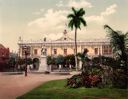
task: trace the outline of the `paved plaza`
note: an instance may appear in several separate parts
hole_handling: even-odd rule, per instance
[[[67,75],[51,74],[39,74],[29,73],[27,77],[24,76],[24,74],[17,74],[13,75],[15,74],[11,75],[6,73],[1,73],[0,71],[0,99],[16,99],[17,96],[20,96],[26,93],[27,92],[28,92],[34,88],[47,81],[59,79],[63,79],[68,78],[72,76],[72,73],[71,75]]]

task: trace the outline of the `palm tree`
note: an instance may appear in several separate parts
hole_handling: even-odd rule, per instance
[[[81,29],[81,24],[84,24],[82,25],[87,26],[86,22],[83,17],[83,16],[85,13],[84,9],[82,8],[81,8],[78,10],[76,10],[73,6],[72,9],[73,13],[69,14],[67,17],[69,20],[70,18],[68,25],[69,29],[70,27],[72,31],[75,27],[75,63],[76,71],[78,69],[77,62],[77,30],[80,29]]]
[[[104,28],[108,30],[107,33],[108,31],[108,36],[110,40],[110,43],[112,48],[113,54],[114,54],[116,58],[117,56],[119,60],[120,59],[123,65],[123,67],[124,65],[126,69],[127,68],[127,64],[128,54],[128,32],[124,34],[120,31],[114,31],[110,26],[106,25],[104,25]]]

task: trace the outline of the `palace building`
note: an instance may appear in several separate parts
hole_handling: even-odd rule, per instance
[[[64,30],[63,35],[60,39],[54,40],[47,40],[45,37],[43,40],[31,41],[33,40],[29,41],[25,41],[20,37],[18,42],[19,48],[19,53],[20,57],[25,57],[25,51],[27,48],[28,56],[29,57],[33,58],[31,59],[38,58],[42,55],[41,54],[42,49],[45,50],[47,56],[50,55],[55,56],[59,55],[63,55],[66,56],[64,55],[74,54],[74,50],[75,46],[74,43],[74,39],[70,38],[66,30]],[[83,49],[87,49],[89,50],[88,55],[90,58],[95,57],[100,55],[105,56],[112,56],[112,50],[110,46],[110,43],[108,39],[92,39],[88,40],[77,40],[77,49],[79,54],[79,52],[81,53],[85,50]]]

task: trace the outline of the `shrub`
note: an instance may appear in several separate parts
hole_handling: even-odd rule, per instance
[[[100,76],[98,75],[84,74],[77,74],[79,75],[75,75],[68,79],[67,80],[67,84],[65,85],[71,88],[85,87],[87,88],[96,87],[100,84],[102,80]]]
[[[72,88],[77,88],[82,86],[82,81],[81,83],[82,78],[80,74],[76,75],[73,75],[71,78],[67,79],[67,83],[66,86],[68,86]]]
[[[127,84],[128,86],[128,78],[126,73],[121,69],[116,69],[115,71],[114,69],[113,76],[112,84],[113,82],[113,87],[126,89],[127,88],[128,88]]]

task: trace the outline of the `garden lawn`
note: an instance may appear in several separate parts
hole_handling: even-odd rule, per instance
[[[29,92],[24,95],[17,98],[18,99],[128,99],[127,97],[128,93],[128,90],[124,89],[113,89],[105,88],[101,89],[97,88],[83,88],[85,87],[75,89],[71,88],[65,87],[66,83],[66,80],[56,80],[54,81],[50,81],[45,83]]]

